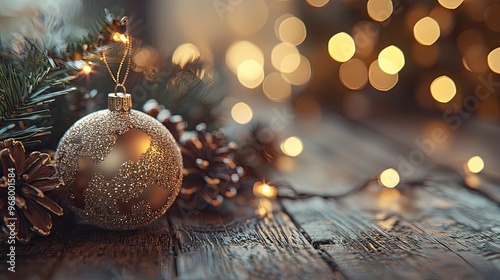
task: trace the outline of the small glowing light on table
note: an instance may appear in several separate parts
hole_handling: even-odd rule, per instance
[[[397,186],[400,182],[400,178],[399,174],[395,169],[391,168],[384,170],[379,176],[378,180],[380,185],[389,188],[393,188]]]
[[[477,173],[481,172],[484,168],[484,164],[485,166],[483,159],[479,156],[475,156],[473,157],[472,157],[468,160],[467,165],[468,170],[472,173]]]
[[[91,66],[87,64],[88,65],[83,66],[82,68],[82,72],[87,75],[91,73],[92,72],[92,68]]]
[[[282,151],[288,156],[292,157],[296,157],[302,153],[304,146],[303,148],[303,143],[301,139],[297,137],[293,136],[288,138],[284,141],[282,142],[281,147]]]
[[[277,195],[277,191],[276,187],[270,185],[264,182],[257,182],[254,184],[253,191],[254,195],[261,197],[271,198],[275,198]]]

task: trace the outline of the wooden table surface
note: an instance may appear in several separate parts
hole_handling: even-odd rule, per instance
[[[339,199],[310,198],[301,200],[254,198],[249,195],[234,199],[226,206],[216,211],[195,214],[174,208],[164,217],[147,227],[136,231],[120,232],[101,230],[70,218],[58,221],[50,237],[37,238],[28,246],[17,246],[16,274],[6,272],[6,246],[1,247],[0,279],[274,279],[500,279],[500,173],[499,128],[471,122],[458,130],[448,132],[448,142],[436,146],[435,151],[406,178],[399,189],[386,189],[373,182],[360,191]],[[325,195],[340,194],[363,184],[388,167],[398,167],[401,158],[408,158],[415,149],[414,139],[424,139],[428,123],[410,126],[380,123],[360,124],[333,115],[325,123],[300,126],[296,132],[304,140],[305,152],[287,165],[289,169],[274,176],[289,181],[300,191]],[[480,183],[474,188],[467,188],[463,183],[464,177],[451,170],[461,171],[464,161],[476,153],[482,154],[486,164],[484,172],[473,178]]]

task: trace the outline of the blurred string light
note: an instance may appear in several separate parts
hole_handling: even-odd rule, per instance
[[[331,57],[335,60],[339,62],[346,62],[354,56],[356,49],[354,39],[348,34],[344,32],[340,32],[331,37],[328,44],[328,50]]]
[[[86,75],[90,74],[92,72],[92,68],[90,64],[85,64],[82,68],[81,72]]]
[[[277,72],[273,72],[266,76],[263,83],[263,90],[266,97],[271,100],[277,102],[282,102],[286,101],[290,98],[291,94],[291,87],[290,83],[285,80],[281,74]]]
[[[465,0],[438,0],[438,1],[444,8],[451,9],[455,9],[459,7],[462,3]]]
[[[159,60],[159,55],[155,48],[149,47],[144,47],[142,48],[141,48],[134,54],[133,59],[133,70],[136,72],[142,72],[148,67],[149,67],[153,66],[157,64]]]
[[[491,51],[488,55],[487,59],[489,68],[494,72],[498,74],[500,74],[500,47]]]
[[[254,0],[250,1],[234,0],[229,1],[221,1],[223,2],[227,2],[227,11],[224,15],[224,20],[227,20],[228,25],[239,34],[246,35],[252,35],[264,27],[269,17],[269,9],[265,0]]]
[[[319,8],[324,6],[330,1],[328,0],[306,0],[307,3],[313,7]]]
[[[282,42],[274,47],[271,53],[271,61],[274,68],[279,71],[283,73],[290,73],[294,71],[299,67],[301,59],[300,54],[298,50],[295,46],[291,44],[286,42]]]
[[[428,16],[433,19],[438,23],[441,35],[445,36],[450,34],[453,30],[454,25],[454,21],[453,16],[451,11],[440,6],[435,6],[430,12]]]
[[[292,85],[296,86],[300,86],[305,84],[308,83],[311,77],[311,66],[309,61],[306,57],[301,55],[300,57],[300,61],[299,65],[296,70],[290,73],[282,73],[282,75],[283,79]]]
[[[440,29],[439,25],[437,21],[430,17],[424,17],[418,21],[415,25],[413,30],[415,39],[421,44],[428,46],[433,44],[437,41],[440,36]]]
[[[403,53],[397,46],[392,45],[385,48],[379,53],[378,57],[378,61],[380,69],[386,73],[392,75],[396,74],[402,69],[405,64],[405,58]]]
[[[238,66],[237,73],[237,77],[241,84],[246,87],[252,89],[257,87],[261,84],[264,79],[264,70],[262,65],[258,62],[254,60],[246,60]]]
[[[112,37],[113,41],[117,42],[121,42],[124,43],[128,42],[128,39],[126,35],[121,33],[116,32],[114,33],[113,33]]]
[[[352,90],[359,90],[363,88],[367,84],[368,80],[368,71],[367,67],[363,61],[359,59],[351,59],[341,65],[339,72],[339,76],[342,83],[348,88]]]
[[[466,69],[472,72],[477,72],[482,73],[488,70],[487,58],[488,54],[488,50],[485,45],[480,45],[479,44],[468,47],[465,52],[463,58],[464,65]]]
[[[278,28],[278,36],[281,41],[289,43],[296,46],[300,44],[305,40],[307,33],[306,27],[304,23],[298,18],[294,16],[289,16],[281,21]]]
[[[382,22],[386,20],[392,15],[393,11],[393,4],[391,0],[369,0],[367,3],[367,11],[369,16],[374,20],[380,22]]]
[[[380,185],[388,188],[395,188],[400,182],[400,178],[399,174],[395,169],[391,168],[387,169],[382,172],[381,173],[378,178],[378,181]]]
[[[457,91],[456,88],[455,84],[453,80],[447,76],[440,76],[433,81],[430,86],[430,89],[432,97],[437,101],[441,103],[447,103],[455,96]]]
[[[296,157],[302,153],[304,148],[302,140],[298,137],[294,136],[292,136],[283,141],[280,146],[284,154],[291,157]]]
[[[269,183],[263,182],[256,182],[253,186],[253,192],[255,196],[269,198],[275,198],[277,195],[277,188],[268,184]]]
[[[180,45],[179,45],[174,52],[172,56],[172,63],[179,65],[180,67],[184,67],[187,64],[196,60],[197,59],[199,59],[201,55],[198,47],[190,43],[185,43]]]
[[[227,65],[231,71],[235,74],[237,74],[238,67],[244,62],[249,60],[253,60],[260,64],[260,65],[264,66],[264,55],[261,49],[256,45],[248,41],[238,41],[229,46],[226,52],[225,60]]]
[[[252,120],[253,116],[253,112],[250,106],[243,102],[239,102],[234,105],[231,110],[231,115],[235,122],[239,123],[240,124],[246,124],[250,122]]]
[[[368,75],[370,84],[376,89],[380,91],[388,91],[394,87],[397,83],[399,78],[398,74],[393,74],[395,75],[388,74],[382,70],[379,66],[378,60],[375,60],[369,67]]]
[[[485,165],[483,159],[479,156],[472,156],[467,162],[467,168],[469,172],[473,173],[477,173],[481,172],[484,168]]]

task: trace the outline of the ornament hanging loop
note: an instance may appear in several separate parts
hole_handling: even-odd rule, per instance
[[[123,93],[126,94],[127,92],[125,85],[121,83],[117,83],[115,87],[115,91],[114,92],[115,96],[118,96],[118,89],[121,87],[123,89]]]
[[[132,99],[131,95],[127,93],[125,86],[122,84],[118,83],[115,87],[115,89],[114,93],[109,93],[108,96],[108,109],[113,112],[129,112],[132,108]],[[124,92],[118,92],[118,88],[122,87],[123,91]]]

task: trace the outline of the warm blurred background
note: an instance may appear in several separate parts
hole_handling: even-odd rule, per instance
[[[300,137],[292,138],[296,124],[302,124],[311,129],[315,124],[328,122],[332,114],[362,122],[390,133],[390,127],[399,127],[393,138],[404,138],[411,143],[414,136],[405,130],[408,123],[418,131],[413,133],[423,136],[437,126],[450,133],[471,122],[497,127],[500,119],[500,98],[498,93],[500,68],[500,4],[498,0],[368,0],[224,0],[68,1],[56,0],[46,1],[25,0],[21,1],[1,1],[0,21],[5,41],[11,31],[49,33],[49,37],[39,38],[47,45],[64,45],[64,39],[85,35],[85,26],[108,8],[116,15],[128,14],[132,19],[132,35],[136,42],[133,60],[135,77],[127,84],[138,107],[148,100],[169,98],[162,90],[150,90],[147,84],[157,82],[162,76],[162,66],[171,62],[181,66],[198,59],[210,66],[197,72],[199,79],[209,77],[213,82],[209,93],[187,106],[170,108],[174,113],[180,114],[193,125],[203,120],[214,126],[224,126],[237,136],[241,127],[263,120],[275,132],[285,132],[280,146],[285,154],[300,154],[303,147]],[[103,107],[102,97],[112,90],[105,68],[96,66],[89,77],[81,81],[86,98],[94,100],[86,103],[82,115]],[[40,10],[64,21],[64,28],[57,30],[49,22],[44,22],[45,30],[31,29],[33,17]],[[65,130],[54,132],[57,139]],[[76,115],[70,122],[80,118]]]

